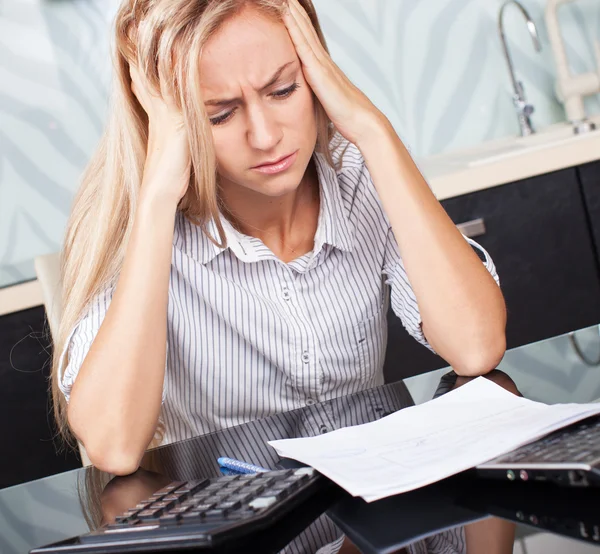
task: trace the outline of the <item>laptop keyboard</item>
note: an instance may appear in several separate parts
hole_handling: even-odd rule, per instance
[[[600,418],[594,418],[555,432],[533,443],[523,446],[512,452],[502,456],[492,462],[496,463],[520,463],[524,464],[547,463],[583,463],[590,464],[600,459]]]
[[[286,513],[307,495],[323,477],[311,468],[304,467],[299,469],[277,470],[256,474],[224,476],[216,478],[181,482],[172,482],[135,506],[116,517],[114,522],[106,525],[96,531],[80,536],[81,543],[105,543],[119,540],[173,538],[193,535],[198,544],[211,544],[218,535],[227,534],[229,538],[233,533],[256,528],[256,522],[273,513]]]

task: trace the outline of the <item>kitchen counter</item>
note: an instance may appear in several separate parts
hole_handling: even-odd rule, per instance
[[[528,137],[507,137],[484,143],[471,148],[418,159],[416,161],[439,201],[450,198],[574,166],[580,165],[600,159],[600,115],[589,118],[599,127],[594,131],[579,135],[574,135],[570,124],[566,122],[560,123],[547,127]]]

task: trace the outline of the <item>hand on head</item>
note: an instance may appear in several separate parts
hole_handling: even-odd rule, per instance
[[[141,106],[147,114],[149,131],[148,136],[147,159],[144,167],[143,186],[143,192],[147,194],[172,197],[178,202],[185,194],[189,185],[191,161],[188,139],[183,115],[176,105],[174,99],[167,94],[163,86],[160,95],[154,92],[143,72],[137,66],[130,64],[131,89]]]

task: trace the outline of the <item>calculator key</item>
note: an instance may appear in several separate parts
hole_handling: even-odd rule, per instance
[[[247,488],[246,486],[239,484],[229,485],[225,490],[226,490],[228,494],[232,494],[236,493],[241,490]]]
[[[149,506],[148,508],[153,509],[160,509],[167,510],[176,505],[177,504],[173,501],[167,502],[163,500],[154,503]]]
[[[162,509],[147,509],[138,513],[137,516],[140,520],[144,521],[149,520],[158,519],[159,516],[162,515],[163,511]]]
[[[183,482],[174,482],[154,492],[149,498],[150,499],[155,500],[166,495],[171,494],[177,489],[183,485]]]
[[[257,485],[266,486],[275,483],[275,479],[270,477],[262,477],[264,478],[257,479],[254,485],[259,486]]]
[[[134,509],[130,509],[123,513],[123,514],[116,516],[115,521],[118,522],[130,519],[131,518],[137,514],[141,510]]]
[[[220,503],[215,507],[225,510],[229,511],[236,510],[241,507],[241,502],[237,501],[226,501],[221,503]]]
[[[180,481],[176,481],[169,484],[164,487],[159,491],[157,492],[164,491],[165,493],[170,492],[171,492],[177,489],[186,483],[181,481]]]
[[[299,468],[294,471],[294,475],[307,475],[308,477],[312,477],[315,473],[315,469],[311,467],[302,467],[304,468]]]
[[[230,502],[236,502],[245,503],[252,499],[254,495],[250,494],[243,494],[239,493],[241,494],[236,494],[229,497],[228,500]]]
[[[250,508],[246,509],[236,510],[227,514],[227,520],[241,520],[255,516],[256,511]]]
[[[308,475],[304,474],[299,474],[301,475],[293,475],[287,478],[282,482],[286,483],[300,483],[308,480],[309,479]]]
[[[169,511],[169,514],[181,514],[186,513],[186,512],[191,510],[193,508],[190,506],[179,506]]]
[[[267,475],[272,478],[279,480],[280,479],[284,479],[294,474],[294,470],[290,469],[288,470],[278,470],[270,471],[265,475]]]
[[[212,509],[207,511],[203,513],[203,517],[207,519],[215,518],[221,518],[226,516],[228,512],[229,511],[222,509],[218,508],[214,508]]]
[[[132,524],[132,522],[126,521],[122,521],[120,522],[116,522],[106,525],[106,529],[118,529],[130,527]]]
[[[175,524],[182,518],[182,514],[178,514],[168,513],[169,514],[165,514],[158,519],[159,523],[168,525],[169,524]]]
[[[205,512],[212,509],[215,505],[215,503],[203,503],[205,504],[200,504],[196,505],[193,509],[193,511]]]
[[[200,521],[202,517],[202,512],[194,510],[191,510],[181,515],[181,519],[185,522],[194,521]]]
[[[286,497],[287,493],[285,489],[276,489],[270,488],[262,493],[260,497],[274,497],[278,500],[279,500]]]
[[[186,482],[183,486],[177,489],[177,493],[186,492],[190,494],[194,494],[207,486],[211,482],[207,479],[203,479],[199,480],[194,480]]]
[[[276,484],[268,488],[268,491],[273,492],[286,492],[290,490],[288,485],[284,483],[276,483]]]
[[[299,487],[301,486],[301,481],[302,483],[304,479],[301,477],[296,478],[292,477],[291,477],[282,482],[281,482],[280,486],[284,486],[290,490],[294,490]]]
[[[205,488],[202,492],[203,493],[213,493],[222,489],[223,485],[218,483],[214,483]]]
[[[277,502],[277,498],[274,496],[269,496],[267,497],[261,497],[256,499],[249,503],[249,507],[258,510],[267,508],[271,506]]]

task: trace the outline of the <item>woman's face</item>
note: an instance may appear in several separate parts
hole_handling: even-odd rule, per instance
[[[317,133],[312,92],[304,77],[300,61],[284,24],[275,22],[251,8],[225,23],[206,45],[200,63],[202,93],[208,116],[211,122],[221,184],[223,188],[245,188],[243,192],[254,191],[270,197],[282,196],[296,189],[302,178],[315,148]],[[293,164],[287,170],[274,174],[265,174],[254,167],[274,161],[295,153]],[[215,101],[228,101],[216,105]]]

